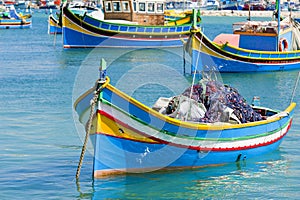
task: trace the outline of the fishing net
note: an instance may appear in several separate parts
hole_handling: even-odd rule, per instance
[[[221,122],[244,123],[263,120],[261,114],[257,113],[253,109],[239,93],[235,88],[223,84],[215,80],[207,79],[201,79],[198,83],[186,89],[181,95],[173,97],[166,108],[165,113],[172,117],[177,118],[183,120],[191,121],[208,123]]]

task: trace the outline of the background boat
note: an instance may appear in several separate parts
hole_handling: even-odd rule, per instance
[[[5,11],[4,12],[0,12],[0,29],[24,29],[31,28],[32,24],[31,18],[32,18],[31,14],[22,15],[21,13],[17,13],[14,6],[12,5],[8,6],[7,6]]]
[[[189,15],[175,21],[168,21],[166,26],[165,24],[164,11],[164,2],[160,0],[149,3],[150,2],[140,1],[129,1],[125,4],[118,1],[114,2],[108,1],[104,1],[104,16],[105,20],[98,20],[88,16],[81,18],[75,15],[66,7],[63,8],[63,39],[65,48],[84,47],[166,47],[178,47],[183,45],[182,40],[187,39],[192,25],[192,21],[196,20],[200,23],[199,13],[195,13],[195,18]],[[113,8],[112,5],[117,6],[117,8]]]
[[[236,0],[222,0],[220,1],[219,10],[242,10],[243,6],[242,1]]]
[[[270,71],[295,70],[300,68],[299,55],[300,44],[299,31],[300,26],[298,22],[288,17],[283,20],[275,19],[268,21],[252,21],[250,15],[247,21],[233,23],[233,34],[219,34],[212,41],[205,36],[201,30],[194,35],[187,46],[187,50],[192,57],[192,74],[198,66],[201,72],[203,65],[214,66],[221,72],[255,72]]]
[[[104,19],[104,15],[102,10],[94,5],[89,5],[85,3],[81,2],[78,2],[74,1],[68,5],[68,7],[74,14],[80,16],[78,17],[83,17],[86,15],[93,17],[93,18],[102,20]],[[61,11],[62,7],[60,7],[60,9],[54,14],[51,13],[48,18],[48,34],[62,34],[62,15]]]
[[[200,10],[218,10],[220,6],[219,1],[215,0],[206,0],[208,1],[204,0],[206,1],[201,1],[202,3],[203,4],[199,6],[201,7],[196,8],[198,7],[193,8],[196,9],[200,8]]]
[[[61,23],[59,21],[59,17],[58,19],[53,16],[53,14],[50,14],[48,17],[48,34],[62,34],[62,30]]]
[[[267,8],[267,3],[263,0],[248,0],[250,1],[246,1],[245,0],[244,5],[242,10],[266,10]]]

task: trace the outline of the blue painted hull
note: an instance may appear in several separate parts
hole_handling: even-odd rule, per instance
[[[62,28],[59,24],[58,20],[56,19],[51,15],[49,15],[48,20],[48,34],[62,34]]]
[[[17,19],[0,19],[0,29],[26,29],[31,28],[32,24],[31,23],[31,19],[23,19],[25,20]]]
[[[190,54],[192,59],[191,68],[191,73],[198,72],[205,70],[213,69],[220,72],[268,72],[272,71],[295,70],[300,70],[300,51],[286,51],[282,52],[274,51],[259,51],[240,48],[228,45],[219,45],[210,41],[200,30],[198,33],[192,34],[186,48]],[[203,67],[204,66],[208,66],[208,69]]]
[[[69,10],[65,7],[64,11],[63,22],[63,44],[64,48],[83,48],[88,47],[92,48],[97,47],[129,47],[127,48],[136,47],[150,48],[157,47],[178,47],[183,46],[182,40],[187,40],[192,25],[190,24],[175,26],[150,26],[134,25],[111,23],[95,19],[87,16],[83,19],[77,17]]]
[[[62,28],[61,27],[53,26],[49,26],[49,28],[48,33],[51,34],[62,34]]]
[[[147,39],[149,40],[137,39],[128,39],[116,36],[114,37],[100,36],[102,35],[96,36],[94,36],[75,31],[67,28],[63,28],[63,35],[67,37],[63,37],[63,41],[65,49],[66,48],[84,48],[107,47],[122,47],[126,48],[133,47],[148,47],[152,48],[157,47],[179,47],[183,45],[183,42],[179,39],[162,40],[158,40],[152,39],[154,40]],[[187,37],[185,37],[186,41]]]
[[[213,66],[215,70],[216,70],[222,73],[227,73],[256,72],[267,72],[278,71],[295,70],[299,70],[300,68],[300,62],[289,63],[267,64],[261,63],[243,62],[236,60],[228,60],[214,56],[201,52],[197,50],[193,50],[192,53],[193,58],[192,61],[192,73],[195,71],[201,71],[203,68],[203,66]]]
[[[282,141],[282,139],[270,145],[245,150],[227,151],[220,152],[210,151],[210,152],[185,149],[180,148],[163,144],[156,144],[142,143],[109,136],[100,134],[97,133],[95,141],[97,145],[94,154],[94,171],[111,170],[119,169],[120,170],[125,170],[126,172],[137,173],[145,172],[163,169],[173,169],[194,168],[212,165],[217,165],[229,163],[237,161],[238,159],[243,160],[262,155],[276,150]]]

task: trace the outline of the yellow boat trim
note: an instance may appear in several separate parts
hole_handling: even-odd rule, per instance
[[[290,51],[275,52],[269,51],[262,51],[247,49],[245,49],[238,47],[228,44],[225,44],[228,46],[234,49],[245,52],[249,53],[264,54],[268,54],[266,55],[273,54],[271,55],[282,54],[290,54],[291,52],[294,53],[300,53],[300,50]],[[211,43],[220,48],[224,45],[221,44],[218,44],[218,43],[213,42]],[[263,58],[266,59],[270,59],[268,58]],[[274,58],[272,59],[277,59],[275,58]]]
[[[100,114],[101,113],[97,113],[97,117],[98,121],[97,126],[97,133],[101,133],[116,137],[121,138],[138,141],[141,142],[154,143],[158,143],[158,142],[154,140],[135,132],[134,131],[134,130],[128,128],[117,122],[116,122],[105,116]]]
[[[201,47],[201,51],[220,58],[225,58],[228,60],[234,60],[234,59],[223,56],[220,54],[210,50],[211,49],[207,48],[205,44],[201,44],[200,40],[202,39],[194,36],[192,38],[192,49],[197,50],[199,51]],[[300,50],[294,51],[281,52],[261,51],[245,49],[230,45],[231,44],[225,44],[231,48],[235,49],[235,50],[251,54],[252,53],[264,55],[282,55],[294,53],[300,53]],[[238,54],[233,53],[228,51],[224,51],[222,48],[223,45],[222,44],[218,44],[214,42],[211,41],[207,38],[211,43],[213,45],[217,48],[224,52],[228,52],[227,53],[235,56],[237,55],[240,57],[244,58],[248,58],[250,57],[246,56]],[[282,58],[267,58],[253,57],[254,59],[269,60],[273,61],[276,60],[282,60]],[[284,59],[287,60],[295,59],[292,57],[288,57]]]
[[[99,34],[94,34],[94,33],[87,30],[78,25],[73,23],[72,21],[67,18],[68,17],[63,16],[62,18],[62,22],[63,26],[64,26],[68,28],[74,30],[78,32],[81,32],[86,34],[95,36],[99,36]]]

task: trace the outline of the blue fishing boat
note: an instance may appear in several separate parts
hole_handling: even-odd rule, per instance
[[[74,14],[71,10],[66,7],[63,8],[63,44],[64,48],[83,47],[156,47],[174,47],[183,46],[182,41],[188,38],[193,21],[197,20],[200,24],[200,17],[196,18],[192,14],[188,15],[181,19],[174,21],[165,22],[164,13],[164,0],[157,0],[149,2],[144,0],[131,1],[117,1],[103,0],[104,10],[104,20],[99,20],[89,16],[80,17]]]
[[[279,17],[277,20],[269,21],[250,21],[235,23],[233,25],[233,34],[220,34],[212,41],[207,37],[203,33],[201,30],[195,30],[186,46],[187,51],[189,52],[192,58],[192,73],[202,70],[202,66],[214,66],[217,71],[224,72],[254,72],[275,71],[300,69],[300,44],[299,31],[300,26],[298,22],[289,18],[282,20]],[[280,9],[278,9],[277,16],[280,16]]]
[[[240,0],[221,0],[219,4],[219,10],[242,10],[243,8],[243,2]]]
[[[87,15],[97,19],[104,19],[104,15],[101,9],[97,7],[88,5],[82,2],[72,2],[72,3],[68,5],[68,7],[71,11],[71,12],[80,17]],[[56,13],[56,17],[52,14],[49,15],[48,20],[48,34],[62,34],[62,15],[61,11],[60,11]]]
[[[59,19],[56,18],[52,15],[54,14],[50,14],[48,17],[48,34],[62,34],[62,28],[60,22],[59,24]]]
[[[99,178],[111,175],[126,173],[138,173],[159,170],[189,169],[212,165],[219,165],[231,162],[238,162],[276,150],[292,125],[294,107],[297,105],[292,102],[288,107],[281,111],[259,106],[250,106],[233,87],[224,85],[219,82],[208,77],[201,79],[199,83],[192,86],[180,95],[170,98],[160,98],[152,108],[149,107],[111,85],[105,71],[100,71],[100,79],[96,81],[96,85],[78,98],[74,105],[76,111],[82,124],[86,127],[87,133],[85,143],[90,136],[94,149],[93,176]]]
[[[31,25],[32,21],[31,18],[32,18],[31,14],[23,15],[17,12],[14,7],[15,6],[11,5],[6,7],[6,10],[0,13],[0,29],[22,29],[31,28],[32,24]]]

